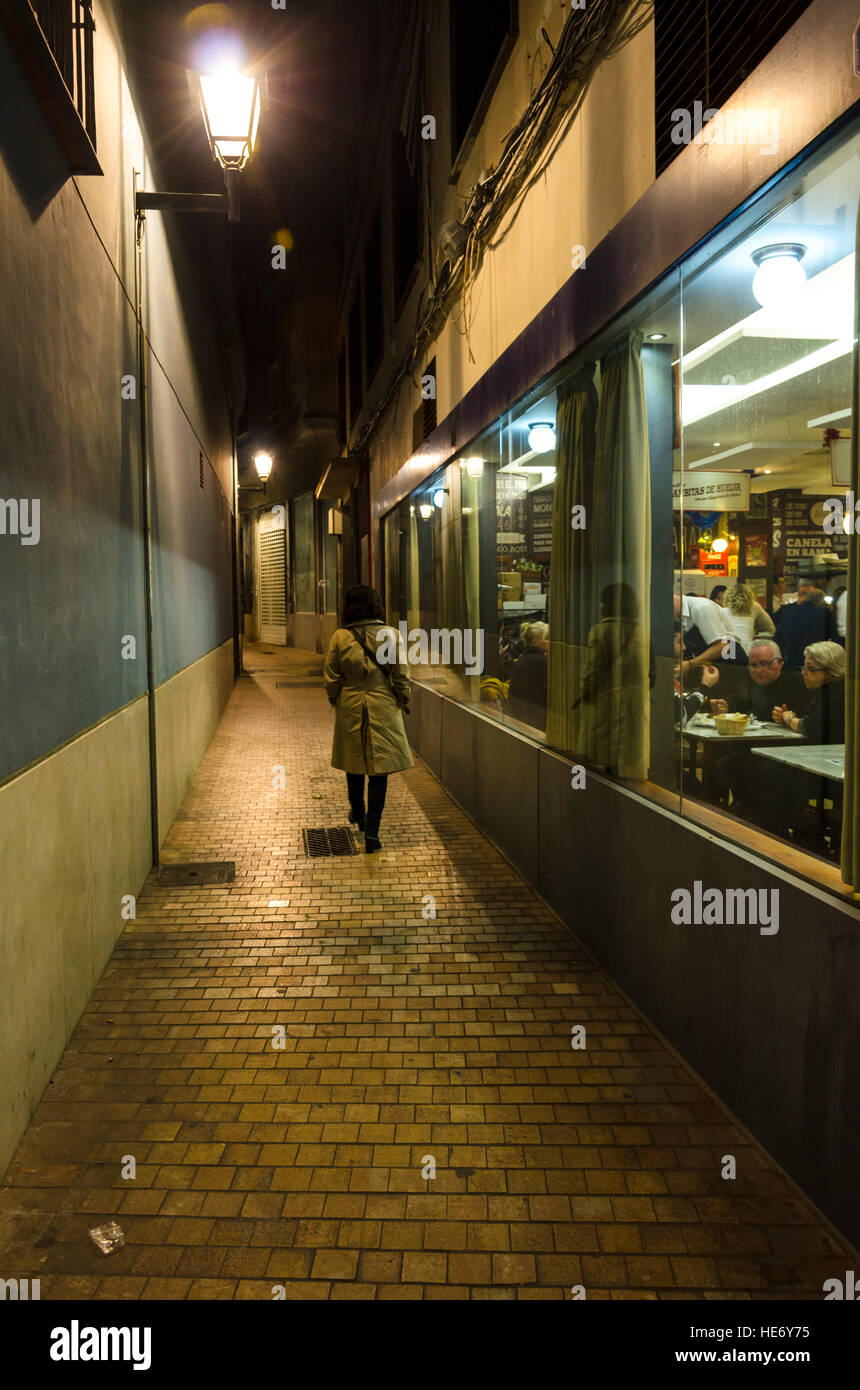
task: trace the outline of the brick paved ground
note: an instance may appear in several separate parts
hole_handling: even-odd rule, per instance
[[[150,879],[14,1159],[0,1196],[0,1276],[41,1277],[43,1298],[270,1299],[275,1282],[300,1299],[569,1298],[571,1285],[584,1284],[589,1299],[821,1298],[823,1280],[853,1266],[848,1255],[768,1160],[660,1042],[544,906],[421,767],[391,779],[381,855],[314,861],[303,857],[301,826],[345,824],[345,788],[328,763],[332,717],[318,681],[310,687],[313,654],[247,649],[247,667],[167,841],[164,860],[235,858],[236,881],[228,887],[167,890]],[[87,1229],[112,1217],[123,1226],[126,1244],[107,1258],[88,1240]],[[570,1028],[587,1025],[588,1050],[571,1050]],[[720,1178],[721,1155],[737,1156],[737,1180]],[[436,920],[421,917],[425,894],[436,896]],[[136,1159],[136,1180],[122,1179],[121,1161]],[[436,1178],[421,1177],[426,1154],[436,1159]],[[277,1026],[285,1028],[285,1049],[272,1047]]]

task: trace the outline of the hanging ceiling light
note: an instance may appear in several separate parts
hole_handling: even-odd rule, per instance
[[[476,456],[461,459],[461,466],[465,467],[468,476],[473,479],[478,479],[483,475],[484,460]]]
[[[806,274],[800,262],[806,252],[807,247],[797,243],[777,243],[754,250],[750,255],[757,269],[752,282],[752,293],[763,308],[776,308],[790,300],[806,284]]]
[[[530,425],[528,436],[528,445],[533,452],[544,453],[552,451],[556,445],[556,432],[553,424],[546,422],[538,422]]]
[[[419,504],[419,513],[422,519],[428,520],[434,515],[434,508],[432,504],[424,502],[426,503]]]

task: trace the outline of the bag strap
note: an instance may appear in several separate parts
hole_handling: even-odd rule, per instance
[[[384,665],[379,661],[375,651],[370,649],[365,643],[362,637],[354,627],[350,626],[347,630],[353,635],[355,639],[362,648],[366,655],[370,656],[377,668],[382,671],[391,685],[392,673],[390,665]]]

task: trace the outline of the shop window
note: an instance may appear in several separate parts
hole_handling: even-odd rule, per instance
[[[784,178],[768,200],[746,211],[419,487],[385,521],[388,616],[418,634],[409,658],[416,678],[570,757],[574,766],[596,770],[779,860],[787,845],[834,864],[841,860],[846,729],[857,721],[845,675],[845,637],[856,621],[848,559],[857,518],[850,489],[855,293],[855,233],[860,195],[860,136],[843,139]]]
[[[340,514],[335,502],[325,501],[319,506],[319,514],[321,533],[320,548],[321,576],[319,584],[320,598],[319,608],[321,613],[334,613],[338,611],[338,541]]]
[[[292,553],[294,565],[293,576],[296,612],[305,614],[317,612],[314,530],[314,497],[310,494],[296,499],[292,505],[293,533]]]
[[[685,684],[704,701],[702,711],[683,725],[684,795],[689,806],[714,807],[743,824],[833,861],[840,859],[845,762],[845,638],[854,616],[847,586],[849,539],[838,516],[850,478],[843,459],[851,429],[855,283],[855,231],[860,181],[857,137],[783,182],[776,211],[751,227],[734,225],[682,273],[685,333],[680,365],[683,478],[676,530],[676,577],[684,596]],[[728,640],[703,652],[703,628],[722,620]]]

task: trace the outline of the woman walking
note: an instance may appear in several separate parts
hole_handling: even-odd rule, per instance
[[[332,636],[324,667],[324,680],[327,694],[336,714],[331,765],[346,773],[350,810],[349,819],[365,836],[365,847],[368,854],[380,850],[379,828],[386,795],[388,774],[414,766],[403,723],[402,710],[408,711],[410,683],[400,634],[385,625],[379,592],[365,585],[352,586],[345,595],[342,625]],[[368,779],[367,802],[365,809],[365,775]]]

